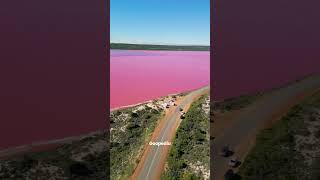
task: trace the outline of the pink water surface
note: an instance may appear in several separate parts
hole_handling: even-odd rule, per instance
[[[158,51],[124,50],[111,50],[110,67],[110,107],[113,108],[134,104],[148,100],[154,99],[166,95],[185,91],[198,88],[209,85],[210,79],[210,51]]]

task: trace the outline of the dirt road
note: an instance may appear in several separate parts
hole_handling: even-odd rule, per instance
[[[218,180],[222,180],[225,172],[228,170],[228,162],[230,158],[221,157],[219,153],[224,146],[227,145],[233,149],[235,153],[234,155],[239,157],[242,162],[254,143],[255,138],[258,132],[269,125],[274,121],[278,119],[286,113],[293,106],[301,101],[306,96],[310,95],[320,88],[320,75],[313,76],[279,89],[270,92],[265,94],[253,103],[243,109],[234,116],[229,116],[233,119],[227,119],[230,123],[226,125],[228,127],[216,134],[214,132],[214,123],[211,128],[215,138],[211,144],[211,151],[213,170],[211,179]],[[224,118],[216,118],[215,123],[222,123],[218,122]]]
[[[187,111],[193,101],[195,100],[205,93],[209,92],[209,87],[207,86],[200,89],[191,92],[184,97],[177,106],[173,106],[169,113],[167,113],[165,117],[159,125],[155,130],[152,137],[151,142],[168,142],[172,143],[173,138],[179,125],[181,121],[180,116],[180,108],[184,109],[185,113]],[[131,179],[145,180],[149,180],[160,179],[161,173],[164,168],[164,166],[170,146],[161,145],[159,146],[151,145],[147,145],[147,147],[143,154],[141,159]]]

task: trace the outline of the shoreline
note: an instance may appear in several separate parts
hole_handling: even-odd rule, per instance
[[[316,76],[320,75],[320,72],[311,72],[313,73],[309,73],[296,78],[297,79],[292,79],[282,84],[275,85],[274,87],[262,88],[263,89],[253,90],[248,92],[242,93],[238,95],[222,98],[218,100],[214,100],[213,102],[224,102],[224,101],[240,97],[241,96],[251,96],[257,94],[263,94],[267,93],[283,88],[291,85],[309,78],[312,78]]]
[[[46,140],[35,142],[30,144],[20,145],[18,146],[1,149],[0,150],[0,161],[9,158],[13,156],[18,156],[24,153],[24,152],[28,152],[32,153],[33,152],[37,152],[42,150],[42,148],[46,149],[51,149],[59,146],[63,144],[68,144],[73,142],[74,141],[84,139],[84,138],[100,134],[104,134],[103,133],[108,130],[104,130],[100,129],[86,134],[71,136],[63,138],[49,140],[45,141]]]
[[[137,106],[152,102],[152,101],[165,98],[165,97],[170,96],[178,96],[182,94],[186,94],[199,89],[203,88],[207,86],[211,86],[209,85],[204,85],[206,86],[202,86],[198,88],[193,89],[180,92],[176,93],[172,93],[167,95],[161,96],[157,98],[152,99],[141,102],[135,103],[136,104],[131,104],[123,106],[112,108],[110,108],[110,113],[114,111],[115,111],[123,109]]]
[[[71,143],[74,141],[78,140],[95,135],[96,134],[100,134],[106,131],[108,131],[108,129],[100,129],[95,131],[94,131],[84,134],[77,135],[65,137],[63,138],[53,139],[38,141],[33,143],[20,145],[6,148],[0,149],[0,161],[10,157],[15,156],[23,155],[23,153],[28,152],[36,152],[40,151],[44,149],[50,149],[55,148],[63,144]],[[162,98],[173,96],[182,96],[196,90],[204,88],[210,85],[206,85],[198,88],[196,88],[180,92],[168,94],[160,97],[145,101],[129,105],[114,108],[110,109],[110,112],[123,109],[137,106],[151,102],[155,100],[164,99]]]
[[[174,50],[160,49],[162,50],[156,49],[111,49],[109,50],[124,51],[162,51],[162,52],[166,51],[170,51],[183,52],[209,52],[210,54],[210,50]]]

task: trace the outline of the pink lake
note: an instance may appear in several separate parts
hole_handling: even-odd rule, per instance
[[[127,50],[111,50],[110,67],[110,109],[134,104],[142,102],[171,94],[199,88],[210,84],[210,51],[161,51]]]

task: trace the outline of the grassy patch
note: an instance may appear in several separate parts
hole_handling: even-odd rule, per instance
[[[164,114],[162,110],[160,111],[150,108],[146,106],[145,109],[134,111],[132,107],[124,110],[120,110],[113,113],[113,116],[111,116],[111,128],[115,129],[111,133],[111,147],[110,151],[111,159],[111,179],[127,179],[133,172],[138,162],[139,155],[141,155],[144,146],[149,139],[158,122]]]

